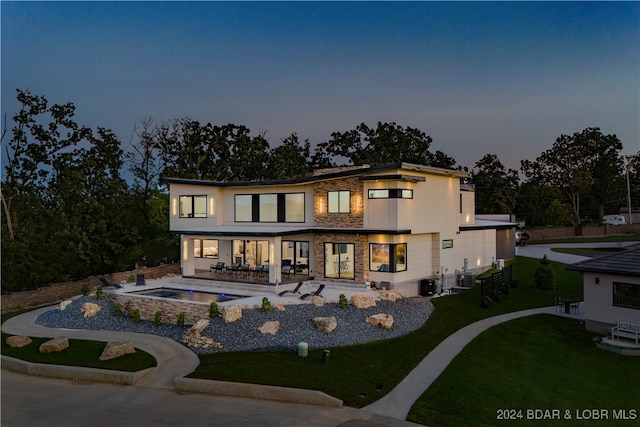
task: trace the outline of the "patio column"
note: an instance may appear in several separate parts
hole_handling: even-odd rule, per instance
[[[270,255],[269,262],[270,266],[269,273],[269,283],[280,283],[281,279],[281,271],[282,243],[282,239],[280,236],[276,236],[272,244],[270,241]]]
[[[194,239],[181,235],[181,259],[182,275],[186,276],[195,275],[195,266],[193,254],[194,254]]]

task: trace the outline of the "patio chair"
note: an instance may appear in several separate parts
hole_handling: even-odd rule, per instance
[[[146,285],[145,275],[143,274],[137,274],[136,277],[136,286],[142,286]]]
[[[303,284],[303,283],[301,280],[297,285],[294,290],[287,290],[283,291],[278,294],[280,296],[282,296],[288,293],[297,294],[301,293],[299,291],[299,290]]]
[[[264,270],[264,265],[260,264],[261,265],[256,265],[252,272],[256,277],[260,277],[262,274]]]
[[[240,263],[232,263],[232,264],[230,267],[226,268],[227,272],[231,274],[235,274],[239,273],[240,269]]]
[[[290,265],[283,265],[281,271],[282,275],[287,275],[285,276],[290,277],[293,267]]]
[[[570,303],[570,309],[571,313],[575,314],[579,314],[579,310],[580,302],[576,300],[575,302]]]
[[[217,264],[211,264],[210,268],[210,272],[217,272],[222,273],[225,268],[225,262],[217,262]]]
[[[113,284],[109,282],[106,278],[102,277],[99,278],[99,279],[103,286],[104,287],[112,287],[117,289],[122,288],[122,286],[118,284]]]
[[[250,266],[251,265],[247,263],[243,263],[240,267],[238,273],[239,274],[243,274],[246,276],[248,276],[251,270]]]
[[[321,284],[315,292],[309,293],[304,294],[299,297],[299,299],[303,300],[311,296],[321,296],[322,290],[324,289],[325,285],[323,284]]]

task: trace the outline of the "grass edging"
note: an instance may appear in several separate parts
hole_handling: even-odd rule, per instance
[[[156,368],[149,368],[134,372],[119,371],[96,368],[92,368],[62,365],[56,365],[41,363],[34,363],[3,355],[1,357],[1,367],[16,372],[29,375],[34,375],[55,378],[90,381],[106,383],[129,385],[135,385]]]
[[[175,391],[183,391],[198,392],[222,396],[231,396],[294,403],[298,403],[321,406],[336,407],[343,407],[343,401],[334,397],[317,390],[313,390],[294,388],[222,381],[187,378],[175,378]]]

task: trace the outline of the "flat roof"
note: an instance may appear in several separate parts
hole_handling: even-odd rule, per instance
[[[343,178],[353,176],[371,175],[376,173],[399,169],[401,170],[418,172],[427,174],[440,175],[462,178],[468,177],[469,173],[463,171],[433,167],[408,163],[396,163],[390,164],[358,168],[346,170],[341,170],[324,174],[291,179],[287,179],[256,181],[215,181],[195,179],[175,178],[168,177],[161,179],[161,182],[168,183],[202,185],[225,187],[236,186],[258,186],[302,184],[326,180]],[[419,177],[403,174],[397,175],[384,175],[381,179],[414,180]]]
[[[317,234],[322,233],[345,234],[375,234],[398,235],[411,234],[411,229],[375,229],[353,228],[337,228],[315,227],[301,227],[297,228],[293,227],[253,226],[237,227],[212,227],[193,230],[170,230],[171,233],[190,235],[223,236],[239,236],[246,237],[250,236],[267,237],[272,237],[311,233]]]

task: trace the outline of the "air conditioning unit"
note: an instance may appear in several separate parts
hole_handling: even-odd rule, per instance
[[[505,260],[503,259],[497,259],[496,262],[496,267],[501,270],[503,270],[505,265]]]

